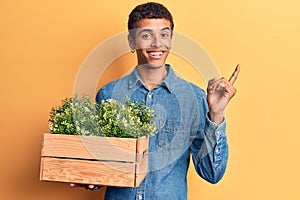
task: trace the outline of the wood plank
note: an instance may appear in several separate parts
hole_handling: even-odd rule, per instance
[[[143,148],[137,152],[144,152],[148,147],[148,138],[143,139],[117,138],[113,138],[93,136],[84,136],[66,135],[45,133],[43,140],[42,152],[42,156],[57,157],[80,158],[87,159],[108,160],[112,160],[112,158],[115,160],[127,162],[136,162],[136,154],[137,148]],[[140,145],[137,145],[137,141],[139,141]]]
[[[73,183],[91,184],[100,185],[116,186],[125,187],[135,187],[135,163],[128,163],[110,162],[108,163],[97,161],[76,160],[72,159],[62,159],[45,157],[41,159],[41,169],[40,180],[49,181],[53,181]]]
[[[137,141],[137,146],[136,150],[137,148],[137,153],[143,154],[149,152],[147,151],[148,149],[148,145],[149,141],[148,137],[140,137],[142,138],[138,138]]]
[[[136,164],[135,182],[135,187],[138,187],[139,185],[144,179],[147,174],[148,170],[148,156],[146,153],[143,158],[137,163]]]
[[[93,136],[86,136],[66,135],[45,133],[43,139],[41,164],[40,175],[40,180],[49,181],[69,182],[87,184],[103,185],[125,187],[137,187],[143,180],[147,174],[148,166],[148,145],[149,139],[146,137],[136,139],[122,138],[113,138]]]
[[[136,157],[136,161],[139,162],[139,160],[144,158],[145,155],[148,155],[148,151],[149,139],[146,137],[142,137],[137,139],[137,145],[136,149],[137,153]]]

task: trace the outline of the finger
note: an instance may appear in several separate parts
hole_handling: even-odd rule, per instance
[[[88,185],[89,190],[90,189],[92,189],[96,186],[92,185]]]
[[[235,88],[228,82],[224,82],[224,87],[226,96],[230,97],[228,98],[231,99],[236,93],[236,88]]]
[[[207,90],[208,92],[212,93],[223,88],[224,87],[223,80],[226,80],[223,78],[219,78],[221,79],[217,79],[212,82],[208,87]]]
[[[221,80],[218,79],[214,79],[210,80],[208,84],[207,91],[211,91],[215,90],[217,86],[219,81]]]
[[[77,185],[73,183],[70,183],[70,184],[71,187],[75,187]]]
[[[230,84],[233,85],[237,78],[240,71],[240,64],[238,64],[235,69],[235,70],[231,76],[229,80]]]
[[[208,82],[208,87],[212,85],[219,80],[216,78],[212,78],[214,79],[210,79]]]
[[[70,186],[73,187],[80,187],[82,185],[75,183],[70,183]]]
[[[70,186],[73,187],[90,187],[90,185],[82,184],[74,183],[70,183]]]
[[[84,187],[88,190],[99,190],[103,187],[102,186],[98,185],[89,185],[86,187]]]
[[[70,186],[73,187],[85,187],[85,184],[71,183],[70,182]]]
[[[226,88],[229,86],[230,86],[232,87],[228,80],[226,80],[223,76],[218,82],[216,88],[214,89],[218,91],[222,91],[226,92]]]

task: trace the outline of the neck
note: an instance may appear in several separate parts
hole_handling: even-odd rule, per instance
[[[166,77],[168,72],[167,71],[166,66],[164,65],[160,67],[153,67],[144,65],[140,65],[137,69],[140,76],[143,82],[150,90],[154,88]]]

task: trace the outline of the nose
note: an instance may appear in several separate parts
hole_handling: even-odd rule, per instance
[[[158,36],[157,34],[153,36],[153,38],[152,42],[151,47],[156,48],[158,48],[162,46],[162,43],[160,39],[159,34]]]

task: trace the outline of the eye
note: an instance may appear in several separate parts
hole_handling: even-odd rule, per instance
[[[147,40],[152,39],[152,34],[145,32],[141,34],[141,38]]]
[[[163,32],[161,35],[161,36],[163,39],[167,39],[170,38],[170,33],[168,32]]]

